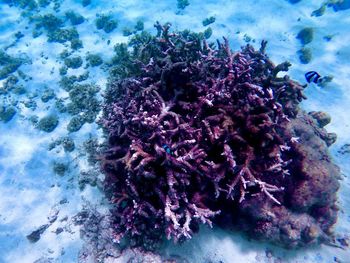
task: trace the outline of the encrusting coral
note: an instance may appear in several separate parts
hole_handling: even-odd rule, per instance
[[[130,42],[131,51],[124,52],[115,72],[124,73],[111,80],[105,96],[104,113],[101,122],[107,137],[106,148],[100,159],[105,178],[106,190],[113,204],[115,235],[117,242],[126,235],[136,244],[148,247],[162,239],[164,235],[169,239],[181,241],[192,237],[202,223],[212,226],[214,221],[230,218],[236,224],[255,237],[265,239],[290,247],[295,247],[329,240],[330,229],[336,219],[336,192],[338,188],[338,168],[332,164],[324,141],[335,137],[319,127],[315,119],[298,108],[298,104],[304,99],[303,86],[286,76],[278,77],[279,71],[287,71],[290,64],[286,62],[275,66],[265,54],[266,41],[262,41],[260,51],[249,45],[236,52],[231,51],[228,40],[209,45],[202,35],[187,31],[169,32],[170,24],[162,25],[156,22],[157,36],[139,35]],[[335,141],[331,139],[327,145]]]

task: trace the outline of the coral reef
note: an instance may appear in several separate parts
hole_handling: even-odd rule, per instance
[[[37,127],[38,129],[49,133],[51,132],[58,126],[59,122],[58,116],[54,114],[51,114],[46,116],[42,118],[41,118],[37,125]]]
[[[60,162],[54,162],[53,165],[53,169],[54,173],[60,176],[64,176],[65,174],[68,170],[68,164]]]
[[[15,116],[16,112],[15,108],[13,106],[9,106],[1,104],[0,105],[0,120],[6,123],[12,120],[13,117]]]
[[[309,116],[297,106],[305,97],[302,92],[305,87],[285,76],[279,77],[279,72],[288,70],[290,65],[287,61],[276,66],[265,53],[267,41],[262,41],[260,51],[247,44],[241,51],[231,52],[228,40],[214,44],[207,43],[203,35],[188,31],[170,32],[170,25],[156,23],[157,35],[153,36],[143,33],[131,39],[129,46],[122,44],[115,47],[116,55],[109,85],[106,93],[101,122],[107,138],[104,152],[100,157],[101,168],[105,175],[106,192],[113,205],[115,240],[119,241],[124,237],[129,237],[130,245],[142,245],[149,249],[165,236],[178,242],[191,238],[202,223],[211,227],[215,223],[233,224],[255,237],[289,247],[296,247],[323,242],[330,242],[331,227],[336,221],[336,192],[339,186],[339,172],[328,155],[327,146],[334,142],[336,136],[327,133],[323,127],[329,120],[325,115],[313,113]]]
[[[87,71],[81,75],[77,76],[73,75],[68,77],[69,76],[65,76],[60,79],[59,84],[64,90],[69,91],[74,88],[75,85],[77,85],[76,82],[81,82],[87,80],[89,76],[89,72]],[[63,71],[65,71],[64,68]],[[68,66],[67,69],[68,71]]]
[[[98,211],[90,205],[86,206],[88,207],[83,207],[83,210],[73,217],[72,221],[74,225],[81,225],[81,230],[80,234],[85,241],[85,243],[78,255],[78,262],[109,262],[107,261],[113,262],[112,259],[116,260],[120,257],[121,253],[115,246],[113,242],[113,234],[110,227],[111,221],[111,215],[108,213],[102,213]]]
[[[81,116],[77,115],[78,116],[73,116],[69,122],[67,126],[67,129],[70,133],[79,131],[84,124],[85,122]]]
[[[215,22],[216,20],[217,19],[213,16],[212,16],[208,18],[207,18],[202,21],[202,25],[205,26],[207,26]]]
[[[35,38],[41,35],[46,30],[47,38],[48,42],[55,42],[63,44],[67,42],[67,41],[71,42],[71,48],[76,50],[82,47],[82,42],[79,38],[79,34],[75,27],[68,28],[64,28],[64,20],[54,15],[49,13],[44,15],[34,15],[29,18],[30,22],[34,22],[35,24],[33,31],[33,37]],[[84,18],[80,15],[71,11],[66,13],[67,20],[68,19],[72,25],[78,25],[84,22]]]
[[[308,64],[312,59],[312,52],[310,48],[304,47],[297,51],[297,52],[299,59],[299,61],[303,64]]]
[[[84,8],[85,7],[91,4],[91,0],[82,0],[82,4]]]
[[[95,19],[96,28],[99,30],[103,29],[106,33],[109,33],[113,31],[118,25],[118,21],[113,19],[112,18],[110,15],[101,14],[103,15],[98,14],[96,20]]]
[[[4,0],[4,3],[6,3],[10,5],[10,6],[15,5],[13,6],[18,6],[19,8],[24,9],[33,10],[37,8],[37,4],[35,0]]]
[[[318,17],[324,15],[328,7],[329,8],[333,8],[333,9],[335,12],[342,11],[349,9],[350,9],[350,1],[348,0],[325,0],[318,9],[314,10],[311,14],[311,16],[315,16]]]
[[[25,62],[24,59],[16,58],[12,57],[7,54],[2,50],[0,50],[0,80],[7,78],[11,73],[13,73]]]
[[[100,211],[89,203],[83,205],[83,210],[74,216],[69,224],[80,226],[80,234],[84,242],[83,246],[78,255],[78,263],[95,262],[129,262],[158,263],[187,263],[189,262],[180,256],[166,255],[161,256],[157,253],[143,250],[142,248],[132,248],[124,249],[121,245],[117,246],[113,241],[113,230],[109,227],[113,222],[113,215],[109,211],[101,210]],[[58,229],[57,229],[57,231],[63,231]]]
[[[83,62],[82,58],[80,56],[77,56],[73,57],[69,57],[64,60],[65,65],[69,68],[76,69],[82,66]]]
[[[85,123],[90,123],[94,122],[100,108],[100,103],[96,96],[100,88],[94,85],[84,84],[85,85],[78,84],[74,84],[69,91],[69,97],[70,101],[66,107],[67,112],[73,116],[67,126],[67,130],[70,132],[75,132],[79,130]]]
[[[45,103],[49,101],[54,98],[55,98],[55,94],[53,89],[47,88],[43,91],[42,97],[41,95],[41,100]]]
[[[300,40],[301,44],[304,45],[311,43],[313,40],[314,33],[314,29],[310,27],[306,27],[299,31],[299,32],[296,37],[296,38]]]
[[[67,13],[66,11],[66,16],[70,21],[73,26],[81,24],[85,21],[85,18],[81,15],[73,11],[68,11]]]
[[[48,6],[50,4],[51,0],[38,0],[38,2],[39,6],[43,8]]]
[[[123,36],[127,37],[128,36],[132,35],[133,33],[131,29],[126,27],[124,28],[123,29]]]
[[[103,62],[102,58],[97,54],[88,54],[86,57],[86,61],[87,61],[89,66],[93,67],[100,66]]]
[[[75,28],[71,28],[69,29],[56,29],[58,30],[48,32],[47,37],[48,35],[48,41],[51,42],[66,43],[64,42],[70,41],[71,43],[75,41],[79,40],[79,35],[76,29]]]
[[[208,39],[210,38],[213,32],[212,31],[211,27],[208,27],[203,33],[205,38]]]
[[[140,31],[144,30],[144,22],[140,20],[138,20],[134,28],[135,28],[136,31]]]
[[[187,0],[177,0],[177,8],[182,10],[186,8],[186,7],[190,5],[189,1]]]
[[[74,151],[75,147],[75,144],[72,138],[68,137],[63,137],[56,140],[49,144],[48,149],[48,150],[52,150],[57,147],[61,145],[62,145],[63,148],[65,152],[70,152]]]

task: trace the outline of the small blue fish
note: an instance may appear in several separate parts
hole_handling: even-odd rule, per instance
[[[322,79],[320,75],[320,74],[315,71],[310,71],[305,74],[305,77],[308,83],[309,83],[313,82],[317,84],[318,83],[322,81]]]
[[[172,155],[173,155],[173,153],[170,147],[166,144],[165,143],[162,147],[166,152],[167,154]]]

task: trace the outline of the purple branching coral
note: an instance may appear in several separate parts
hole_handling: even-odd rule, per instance
[[[325,240],[336,217],[335,194],[338,187],[338,170],[330,161],[320,133],[326,138],[333,137],[316,125],[316,121],[298,108],[299,102],[305,98],[302,91],[305,87],[287,77],[277,77],[278,72],[287,71],[290,64],[286,62],[275,66],[265,54],[266,41],[262,42],[260,51],[248,45],[237,52],[232,52],[227,39],[214,45],[206,42],[200,35],[187,31],[171,33],[168,25],[163,26],[157,23],[158,36],[154,37],[146,35],[136,37],[131,43],[132,51],[124,50],[124,57],[114,72],[130,72],[111,81],[105,96],[104,115],[101,121],[108,138],[105,152],[101,159],[101,167],[106,176],[105,182],[114,206],[116,240],[128,236],[143,244],[161,239],[163,235],[175,241],[189,239],[202,223],[212,226],[214,219],[228,215],[248,232],[260,237],[289,246],[298,246]],[[308,183],[316,179],[307,171],[314,160],[312,156],[303,156],[306,150],[300,144],[312,137],[325,161],[318,161],[317,166],[322,175],[310,187]],[[311,134],[305,139],[297,128],[302,127]],[[304,202],[295,197],[296,193],[303,195]],[[314,196],[313,191],[322,192],[322,197]]]

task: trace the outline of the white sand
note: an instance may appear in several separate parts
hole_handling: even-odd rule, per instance
[[[180,15],[176,14],[176,1],[108,0],[92,0],[93,4],[83,9],[79,1],[65,0],[61,8],[61,13],[71,9],[83,15],[88,20],[76,27],[85,46],[75,54],[84,56],[87,52],[98,53],[106,60],[112,56],[114,44],[127,41],[127,37],[122,36],[123,27],[133,27],[138,19],[145,21],[145,29],[154,31],[153,24],[156,20],[172,23],[175,29],[190,29],[196,31],[204,30],[202,20],[212,15],[216,17],[216,22],[211,26],[214,32],[212,39],[228,36],[235,50],[244,44],[244,34],[255,40],[254,46],[258,47],[261,39],[269,40],[267,51],[274,62],[279,63],[289,59],[293,65],[289,73],[292,78],[304,83],[304,72],[315,69],[322,75],[334,75],[334,81],[324,88],[311,84],[305,92],[309,99],[303,103],[303,109],[327,111],[332,117],[332,123],[327,126],[328,131],[338,133],[338,141],[330,147],[335,161],[341,168],[344,178],[339,194],[339,220],[335,229],[341,233],[350,233],[350,154],[342,156],[336,152],[346,143],[350,143],[350,97],[349,93],[350,65],[350,10],[335,13],[329,8],[323,17],[310,17],[311,12],[319,7],[321,0],[305,0],[293,5],[283,0],[255,1],[223,0],[211,1],[190,0],[190,5]],[[27,99],[22,95],[0,100],[17,100],[21,111],[7,124],[0,122],[0,262],[19,263],[33,262],[41,257],[52,258],[53,262],[76,262],[79,249],[82,243],[78,228],[73,227],[70,233],[65,231],[59,235],[51,232],[64,223],[58,221],[66,216],[70,218],[80,210],[85,199],[95,204],[100,202],[102,195],[89,187],[81,193],[77,186],[77,177],[80,170],[87,169],[86,160],[78,155],[83,141],[91,134],[100,134],[95,125],[85,124],[80,131],[72,135],[78,149],[72,153],[65,153],[60,147],[50,152],[46,151],[48,143],[61,136],[67,135],[66,126],[69,120],[69,114],[61,114],[59,126],[51,133],[40,132],[34,128],[27,119],[31,115],[43,116],[54,110],[53,100],[45,104],[40,101],[40,96],[36,99],[38,106],[35,111],[25,108],[21,102]],[[350,262],[350,252],[325,246],[315,249],[296,251],[289,251],[269,245],[247,240],[240,234],[218,229],[210,230],[203,228],[201,232],[184,245],[174,247],[170,245],[166,253],[174,253],[185,257],[191,262],[323,262],[327,263],[334,262],[335,256],[343,262]],[[45,34],[33,40],[31,33],[33,25],[26,29],[27,19],[21,18],[19,9],[0,3],[0,48],[10,45],[15,40],[14,33],[21,30],[26,36],[7,51],[10,55],[18,55],[24,53],[32,60],[32,64],[23,65],[20,69],[33,78],[25,84],[29,92],[41,92],[45,85],[55,90],[58,97],[65,98],[68,94],[60,89],[57,83],[59,79],[58,69],[63,65],[58,58],[65,46],[57,43],[47,43]],[[307,65],[300,64],[296,51],[302,47],[295,37],[299,30],[307,26],[315,29],[314,41],[308,45],[313,51],[313,60]],[[118,28],[109,34],[95,28],[94,21],[97,13],[110,14],[120,22]],[[37,243],[29,243],[25,236],[38,227],[48,222],[47,218],[54,209],[59,209],[58,220],[46,230]],[[87,82],[95,83],[104,88],[107,75],[104,71],[96,68],[95,70],[90,69],[90,78]],[[54,174],[52,168],[53,161],[58,160],[71,163],[69,173],[62,177]],[[327,35],[335,35],[329,43],[322,38]],[[69,74],[82,73],[83,69],[69,70]],[[266,257],[265,253],[267,247],[274,257]],[[69,201],[64,204],[58,203],[65,198]],[[47,7],[42,13],[50,12],[51,7]],[[109,46],[107,40],[112,41]],[[0,80],[0,87],[4,84]]]

